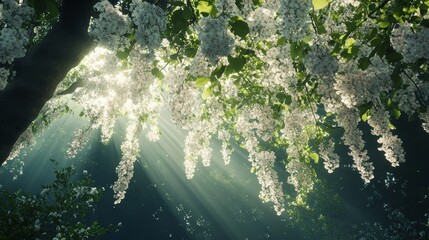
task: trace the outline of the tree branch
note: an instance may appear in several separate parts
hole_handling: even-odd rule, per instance
[[[378,7],[369,13],[368,17],[370,18],[374,18],[372,15],[374,14],[385,6],[390,0],[384,0]]]
[[[83,58],[95,45],[94,41],[88,35],[87,30],[94,0],[64,0],[59,21],[50,31],[45,38],[22,58],[15,62],[15,67],[16,75],[0,93],[0,165],[6,160],[19,136],[27,129],[34,119],[36,119],[40,111],[47,101],[52,97],[57,86],[71,69],[79,64]]]

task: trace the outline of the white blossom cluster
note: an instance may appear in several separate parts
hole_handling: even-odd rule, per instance
[[[274,47],[269,49],[265,54],[261,53],[257,53],[260,58],[268,65],[264,76],[256,81],[260,81],[260,84],[270,90],[272,90],[277,87],[283,88],[287,93],[291,95],[295,95],[296,91],[295,90],[297,80],[294,76],[294,70],[292,61],[290,55],[290,45],[286,45],[281,47]]]
[[[371,108],[371,114],[367,121],[372,128],[371,133],[376,136],[380,136],[377,141],[383,145],[378,149],[384,152],[387,160],[391,163],[392,167],[399,166],[400,163],[405,162],[405,153],[402,147],[402,141],[397,136],[392,134],[391,130],[388,125],[389,123],[389,112],[384,109],[384,107],[377,103],[376,107]]]
[[[373,65],[365,70],[358,69],[356,62],[349,62],[341,65],[340,72],[336,74],[334,88],[340,97],[343,104],[349,108],[354,108],[371,101],[378,97],[381,92],[390,90],[392,84],[390,78],[390,70],[382,67],[386,64],[382,64],[380,58],[374,57],[372,60]]]
[[[161,8],[157,6],[141,0],[133,0],[131,5],[132,17],[133,22],[137,26],[136,39],[141,46],[149,49],[149,51],[153,51],[161,46],[162,38],[162,34],[166,29],[166,24],[165,13]]]
[[[213,69],[212,65],[211,65],[209,60],[203,53],[201,49],[202,48],[198,49],[196,54],[194,58],[192,60],[191,64],[189,68],[189,72],[192,76],[199,77],[208,77],[210,76]]]
[[[255,7],[252,0],[244,0],[241,2],[242,6],[240,10],[241,10],[241,16],[247,16],[254,8]]]
[[[78,89],[73,95],[83,108],[83,113],[91,119],[91,127],[101,129],[103,143],[107,143],[113,134],[113,128],[117,117],[122,115],[133,116],[137,116],[146,115],[146,120],[149,125],[156,124],[162,102],[158,85],[154,78],[150,73],[151,66],[147,61],[139,59],[146,56],[139,54],[139,49],[134,49],[130,54],[130,63],[134,66],[131,71],[122,67],[114,52],[101,48],[97,48],[82,61],[81,68],[76,70],[82,78],[86,79],[86,83],[85,88]],[[157,139],[158,128],[151,126],[148,137],[152,140]]]
[[[185,155],[185,160],[184,162],[186,178],[190,179],[194,176],[195,170],[197,163],[199,157],[201,156],[203,165],[208,167],[210,164],[212,152],[212,148],[210,147],[210,143],[211,135],[213,132],[205,128],[210,125],[207,121],[203,121],[198,124],[196,124],[193,128],[188,134],[185,140],[185,147],[184,151]]]
[[[147,55],[142,53],[143,46],[137,46],[130,52],[128,60],[133,69],[124,68],[113,51],[98,47],[93,52],[86,56],[78,67],[70,72],[71,78],[75,73],[84,80],[85,87],[76,89],[72,94],[72,99],[82,107],[82,114],[90,119],[90,126],[84,130],[77,131],[67,151],[68,156],[75,156],[77,152],[88,140],[93,129],[101,129],[102,143],[107,143],[113,134],[114,126],[118,117],[125,115],[128,125],[126,138],[121,146],[122,156],[121,162],[117,168],[118,180],[113,187],[117,204],[124,198],[130,180],[133,174],[133,165],[139,154],[139,148],[138,137],[142,130],[149,127],[147,138],[151,141],[157,141],[160,136],[157,119],[163,103],[160,82],[155,80],[150,71],[153,67],[152,62],[146,59]]]
[[[79,129],[75,131],[73,135],[73,139],[68,145],[68,146],[66,150],[66,157],[69,158],[75,158],[77,154],[89,141],[91,136],[92,130],[90,127],[86,127],[88,128]]]
[[[416,94],[416,90],[414,86],[410,84],[408,84],[402,89],[400,89],[396,91],[393,99],[397,104],[399,109],[407,114],[411,116],[420,106]]]
[[[191,125],[187,136],[185,140],[185,147],[184,151],[185,155],[185,173],[188,178],[192,178],[194,174],[198,158],[201,157],[203,166],[209,166],[211,162],[212,151],[212,147],[210,145],[211,136],[215,134],[217,130],[224,120],[222,118],[223,109],[222,105],[218,102],[213,97],[209,97],[206,101],[204,105],[204,113],[212,116],[208,119],[203,118],[198,121],[194,121]],[[224,150],[223,154],[228,154],[228,146],[224,146],[225,150]],[[228,155],[224,157],[224,161],[227,162],[229,157]]]
[[[337,20],[332,18],[327,18],[324,22],[324,27],[326,31],[330,34],[335,33],[342,33],[347,32],[347,27],[344,22],[344,21]],[[349,8],[347,8],[343,14],[339,17],[342,18],[347,18],[343,16],[345,15],[351,17],[353,17]]]
[[[321,101],[326,111],[337,114],[336,118],[339,124],[345,131],[343,137],[344,144],[348,146],[350,151],[349,154],[352,158],[358,171],[360,172],[362,178],[365,182],[369,182],[373,177],[373,164],[368,162],[369,158],[364,147],[365,142],[362,138],[362,133],[357,126],[360,120],[359,116],[355,110],[347,108],[341,101],[340,97],[334,89],[335,79],[332,77],[321,77],[318,89],[319,93],[323,96]],[[329,154],[334,147],[332,143],[320,145],[320,155],[325,160],[324,165],[328,172],[333,171],[339,163],[334,155]]]
[[[333,87],[335,82],[334,78],[328,77],[324,77],[319,80],[318,91],[323,97],[321,99],[321,103],[322,103],[325,110],[330,113],[336,113],[345,106],[341,103],[341,99],[340,97],[335,91],[334,87]]]
[[[369,68],[364,71],[358,69],[356,62],[352,61],[340,64],[340,71],[336,73],[333,81],[331,74],[327,73],[323,74],[319,74],[320,79],[320,83],[318,87],[319,93],[323,95],[322,102],[326,110],[337,114],[337,120],[339,124],[345,130],[343,138],[344,143],[349,146],[350,151],[349,154],[354,160],[354,165],[360,173],[363,180],[368,183],[373,177],[373,167],[372,163],[368,162],[369,158],[364,147],[365,142],[362,138],[362,133],[357,126],[360,120],[355,108],[367,102],[375,102],[379,101],[380,93],[389,91],[391,89],[390,70],[380,57],[373,57]],[[378,149],[384,152],[387,159],[394,167],[404,160],[404,153],[401,145],[402,141],[396,136],[393,136],[388,126],[388,112],[379,112],[379,108],[373,110],[376,115],[372,120],[368,119],[368,123],[373,127],[372,133],[380,138],[377,141],[383,145]],[[333,155],[331,158],[327,152],[327,146],[320,145],[320,153],[325,161],[324,164],[329,173],[339,165],[339,161]],[[369,54],[364,45],[361,50]],[[333,162],[325,160],[333,158]],[[412,97],[407,95],[406,99],[410,99]],[[397,93],[400,97],[404,94]],[[402,97],[402,102],[406,98]],[[333,146],[329,152],[333,151]]]
[[[324,160],[323,165],[324,163],[324,168],[329,172],[327,173],[332,173],[334,170],[340,166],[340,160],[339,156],[335,152],[335,144],[331,139],[326,142],[322,143],[319,147],[319,153],[321,157]]]
[[[282,183],[278,181],[278,177],[276,172],[274,169],[274,164],[276,157],[273,151],[256,151],[250,155],[249,159],[252,163],[252,167],[256,167],[256,175],[261,186],[261,190],[259,194],[260,199],[264,202],[271,202],[274,204],[274,208],[277,214],[279,215],[285,210],[285,206],[282,187]]]
[[[291,175],[288,178],[287,182],[293,186],[294,186],[296,192],[308,192],[312,190],[314,185],[314,183],[312,179],[312,171],[307,164],[297,159],[292,159],[287,163],[286,168],[287,172]]]
[[[297,146],[297,147],[305,145],[309,141],[312,136],[312,131],[307,126],[315,125],[315,119],[311,112],[307,110],[302,110],[297,108],[291,109],[293,110],[283,112],[283,117],[284,127],[280,130],[281,138],[286,140],[291,143],[293,143],[293,146]],[[292,146],[287,148],[289,157],[298,159],[300,157],[299,154],[291,154],[293,150],[292,151]]]
[[[3,1],[0,15],[1,16],[0,21],[0,63],[6,63],[11,64],[15,58],[19,58],[24,56],[26,52],[25,46],[28,44],[29,33],[24,25],[24,23],[30,19],[34,12],[34,10],[28,5],[26,1],[6,0]]]
[[[277,11],[278,28],[280,32],[285,38],[295,42],[299,41],[311,34],[310,29],[311,24],[311,20],[309,14],[310,9],[311,11],[312,5],[309,0],[280,0],[280,5],[278,9],[272,9]]]
[[[304,63],[307,73],[317,76],[333,76],[337,71],[339,67],[338,60],[334,57],[330,55],[330,50],[326,47],[316,44],[311,47],[311,51],[305,56]]]
[[[269,106],[256,104],[252,107],[244,109],[241,111],[237,119],[236,124],[237,131],[242,133],[246,133],[246,136],[250,132],[256,136],[264,141],[269,141],[273,136],[275,128],[275,121],[272,116],[273,116],[273,110]]]
[[[349,146],[350,153],[355,163],[354,165],[360,173],[364,181],[368,183],[373,177],[373,167],[372,163],[368,162],[369,158],[364,147],[364,141],[362,138],[362,133],[357,126],[360,120],[355,108],[367,102],[378,102],[380,93],[389,91],[391,88],[390,71],[379,57],[374,57],[369,68],[364,71],[359,70],[355,63],[351,62],[341,65],[341,71],[335,75],[335,81],[332,81],[330,77],[322,77],[319,86],[319,91],[324,97],[322,100],[326,110],[337,114],[337,120],[339,124],[345,130],[343,138],[344,143]],[[384,152],[387,159],[394,167],[405,160],[404,152],[401,146],[402,142],[397,136],[393,136],[389,128],[388,113],[380,106],[377,108],[373,108],[373,119],[368,119],[368,123],[371,125],[373,134],[379,137],[378,142],[383,145],[378,149]],[[325,160],[324,164],[328,171],[332,171],[331,167],[339,164],[338,160],[332,163]],[[325,148],[322,144],[321,151],[322,158],[329,158]],[[401,97],[401,101],[410,100],[411,96]],[[399,92],[398,96],[404,95]]]
[[[129,80],[129,72],[124,72],[121,68],[114,52],[98,47],[90,54],[84,58],[81,65],[83,69],[78,69],[80,76],[86,79],[86,83],[85,88],[80,89],[73,94],[76,98],[76,101],[82,105],[85,115],[91,118],[92,129],[101,128],[102,140],[106,144],[112,136],[116,115],[120,113],[128,110],[132,111],[132,109],[127,109],[126,101],[130,95],[131,83]]]
[[[122,157],[120,162],[116,169],[116,172],[118,176],[118,179],[112,187],[114,192],[115,198],[115,204],[119,204],[125,197],[126,190],[128,189],[129,184],[134,172],[134,164],[137,159],[139,155],[140,150],[140,146],[138,140],[139,126],[135,123],[131,123],[127,128],[125,141],[121,144]]]
[[[369,157],[365,148],[365,142],[362,137],[363,133],[358,127],[360,119],[359,115],[355,109],[351,109],[343,107],[338,111],[337,120],[340,126],[343,127],[344,131],[343,142],[348,146],[350,151],[349,154],[354,160],[354,165],[360,174],[365,183],[369,183],[374,177],[373,172],[374,168],[372,162],[369,162]]]
[[[230,144],[231,135],[228,131],[224,129],[220,129],[218,132],[218,139],[222,141],[221,153],[224,160],[225,165],[228,165],[230,162],[231,158],[231,154],[232,154],[234,150]]]
[[[202,52],[207,59],[214,65],[215,65],[219,57],[228,56],[231,52],[234,46],[234,39],[227,27],[228,18],[222,17],[214,18],[209,16],[207,17],[203,17],[200,21],[198,29],[198,38],[201,43],[200,47]]]
[[[275,11],[262,7],[260,7],[249,13],[247,17],[247,21],[249,28],[250,32],[250,36],[253,36],[257,41],[266,40],[272,38],[275,34],[276,30]]]
[[[24,22],[30,20],[35,11],[28,5],[27,1],[23,0],[2,0],[2,6],[0,9],[0,26],[4,26],[12,28],[21,28]]]
[[[127,35],[132,32],[131,26],[131,22],[130,18],[126,15],[122,14],[121,10],[119,6],[113,6],[108,0],[104,0],[95,4],[94,8],[99,14],[98,18],[93,18],[90,25],[89,31],[90,35],[95,37],[99,41],[101,45],[114,50],[118,50],[123,51],[130,46],[130,42]]]
[[[300,161],[302,154],[302,150],[314,136],[314,129],[315,120],[311,112],[295,108],[290,111],[284,111],[283,116],[284,126],[280,131],[280,138],[287,140],[289,146],[286,149],[288,160],[289,161],[286,167],[286,171],[291,175],[288,178],[288,183],[292,185],[297,192],[309,192],[313,187],[313,181],[311,175],[311,169],[304,163]]]
[[[185,129],[189,129],[193,122],[201,116],[202,112],[201,105],[201,101],[200,97],[201,93],[195,89],[191,83],[187,82],[182,84],[174,95],[171,96],[169,103],[171,111],[172,119],[177,125]]]
[[[234,81],[233,79],[228,77],[229,78],[223,79],[225,80],[221,82],[222,90],[222,94],[227,98],[231,98],[231,99],[239,97],[238,96],[238,89],[236,85],[235,86]]]
[[[139,99],[142,91],[147,91],[151,85],[155,84],[155,79],[149,70],[152,68],[152,56],[148,56],[142,46],[137,45],[130,53],[129,58],[128,56],[129,61],[132,66],[130,76],[132,83],[136,85],[133,89],[131,89],[132,99]]]
[[[218,15],[225,15],[229,17],[232,17],[240,15],[240,11],[237,6],[235,0],[216,0],[214,4],[215,7],[218,12]]]
[[[344,5],[344,6],[348,5],[352,5],[352,6],[356,7],[360,5],[360,1],[356,0],[339,0],[337,1],[340,5]]]
[[[266,202],[274,202],[274,208],[279,216],[284,210],[284,200],[283,196],[282,183],[279,182],[277,174],[274,169],[275,154],[270,151],[260,151],[258,137],[260,138],[272,129],[274,129],[274,122],[268,118],[272,115],[261,116],[263,113],[264,106],[257,105],[253,107],[255,111],[251,109],[244,109],[240,111],[236,123],[236,128],[238,133],[245,137],[244,143],[244,147],[249,153],[248,160],[252,163],[252,167],[256,169],[256,173],[259,182],[262,187],[259,195],[262,200]],[[249,113],[252,112],[260,115],[255,116]],[[257,133],[263,134],[257,137]]]
[[[8,69],[0,67],[0,90],[4,89],[6,87],[7,83],[10,73]]]
[[[429,133],[429,107],[428,109],[427,107],[426,112],[420,113],[419,118],[420,118],[422,122],[422,126],[425,132]]]
[[[166,85],[168,88],[168,93],[169,97],[168,102],[169,108],[172,116],[172,120],[176,125],[185,129],[192,129],[192,123],[202,114],[200,94],[192,85],[191,83],[184,81],[187,73],[183,66],[168,66],[166,70]]]
[[[402,54],[404,63],[413,63],[417,60],[421,58],[428,58],[429,52],[429,42],[427,41],[429,38],[429,29],[423,27],[417,31],[413,29],[411,24],[405,23],[398,23],[392,31],[391,38],[390,40],[393,48],[398,52]]]
[[[7,63],[11,64],[15,58],[19,58],[24,56],[26,52],[25,46],[27,45],[28,41],[28,35],[26,31],[22,29],[6,28],[1,29],[0,34],[0,63]]]
[[[274,11],[277,11],[280,7],[281,1],[279,0],[268,0],[263,2],[262,7],[270,9]]]
[[[410,116],[414,114],[421,106],[420,102],[427,102],[429,97],[429,82],[425,81],[418,76],[417,74],[410,70],[406,70],[401,74],[402,82],[403,80],[402,88],[395,91],[392,99],[397,105],[399,109],[405,113]]]

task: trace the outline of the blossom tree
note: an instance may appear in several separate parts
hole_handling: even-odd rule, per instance
[[[231,161],[232,142],[236,142],[248,152],[248,158],[261,186],[260,197],[264,202],[271,202],[279,215],[286,209],[282,183],[273,167],[276,161],[283,161],[289,176],[287,180],[302,198],[312,189],[315,177],[314,164],[322,164],[330,174],[344,162],[335,151],[339,143],[347,146],[355,168],[366,184],[374,178],[374,166],[366,150],[361,125],[367,124],[378,139],[379,147],[393,168],[406,161],[402,141],[396,134],[391,120],[406,116],[421,122],[423,131],[429,132],[429,83],[428,78],[429,0],[400,1],[378,0],[365,1],[347,0],[175,0],[170,2],[133,0],[114,1],[50,0],[45,2],[4,0],[0,10],[0,85],[3,89],[0,93],[0,160],[12,159],[58,116],[73,111],[73,106],[79,105],[80,116],[90,119],[89,125],[76,131],[67,151],[69,157],[74,157],[90,138],[93,129],[101,129],[102,142],[107,143],[111,137],[116,119],[121,116],[127,119],[126,136],[121,146],[122,158],[116,170],[119,178],[113,186],[117,204],[124,198],[140,151],[138,137],[146,128],[148,140],[157,141],[161,135],[157,122],[162,107],[167,106],[176,125],[187,130],[184,164],[187,178],[193,178],[200,159],[203,166],[210,166],[212,151],[211,142],[214,137],[223,143],[221,150],[226,165]],[[286,151],[287,159],[278,159],[271,145]],[[342,128],[340,142],[332,136]]]

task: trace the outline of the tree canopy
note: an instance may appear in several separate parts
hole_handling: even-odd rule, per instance
[[[89,125],[75,132],[75,138],[70,144],[67,153],[72,158],[89,139],[93,129],[101,129],[102,141],[107,143],[112,135],[115,122],[120,116],[128,121],[125,139],[121,146],[123,158],[116,170],[119,178],[113,187],[117,204],[124,198],[140,148],[137,137],[147,128],[147,138],[155,142],[162,135],[157,125],[161,110],[166,107],[175,123],[187,131],[184,163],[187,177],[192,179],[200,160],[203,166],[210,166],[212,150],[210,143],[213,137],[221,140],[224,163],[229,164],[233,141],[247,150],[249,160],[261,186],[260,197],[264,202],[271,202],[279,215],[286,209],[281,181],[274,170],[275,161],[282,161],[289,175],[287,180],[302,198],[313,188],[316,176],[314,165],[322,164],[329,173],[348,161],[339,157],[335,150],[341,144],[347,145],[354,167],[366,184],[374,178],[374,166],[366,150],[362,127],[368,124],[371,134],[378,138],[379,148],[393,168],[406,161],[401,139],[395,133],[394,119],[405,118],[421,122],[422,131],[429,132],[429,84],[427,71],[429,48],[429,0],[374,0],[368,1],[344,0],[205,0],[145,1],[137,0],[111,1],[33,0],[26,1],[4,0],[0,10],[0,87],[4,88],[0,93],[0,159],[13,158],[55,119],[63,114],[74,112],[90,120]],[[284,149],[287,158],[278,159],[273,148]]]

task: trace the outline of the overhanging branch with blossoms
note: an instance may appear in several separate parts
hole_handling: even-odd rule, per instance
[[[187,131],[184,163],[187,177],[192,179],[200,160],[203,166],[210,166],[212,151],[210,140],[216,136],[222,143],[221,153],[227,165],[233,150],[231,142],[236,141],[249,153],[248,158],[261,186],[260,197],[265,202],[272,202],[277,213],[281,214],[286,207],[281,181],[274,170],[274,163],[279,160],[269,145],[284,149],[288,156],[283,161],[289,174],[287,181],[302,196],[312,190],[315,177],[314,165],[322,163],[330,174],[344,162],[335,152],[339,142],[332,138],[333,129],[343,128],[341,143],[347,146],[355,168],[366,184],[374,178],[374,166],[366,150],[361,125],[366,123],[371,129],[371,134],[378,138],[379,149],[394,168],[406,160],[401,140],[394,132],[393,120],[406,116],[421,122],[422,130],[429,132],[429,83],[427,78],[429,26],[428,1],[420,0],[406,1],[304,0],[270,0],[264,1],[242,0],[196,0],[153,3],[138,0],[118,1],[116,5],[108,1],[96,1],[92,9],[87,1],[63,1],[63,10],[69,3],[86,10],[84,16],[61,13],[58,24],[45,16],[54,15],[59,3],[52,1],[44,8],[30,2],[8,0],[2,5],[0,62],[4,67],[0,68],[0,86],[5,87],[0,93],[1,115],[0,125],[2,157],[11,159],[28,143],[57,117],[70,111],[71,101],[81,106],[80,116],[90,119],[89,125],[75,132],[75,138],[69,145],[68,156],[72,158],[89,139],[93,129],[100,129],[104,144],[110,140],[117,117],[125,117],[128,122],[125,139],[121,146],[123,157],[117,168],[118,180],[113,186],[117,204],[124,198],[140,149],[137,138],[143,130],[148,129],[147,137],[154,142],[161,137],[157,123],[162,107],[168,108],[175,123]],[[73,23],[72,32],[55,37],[64,22]],[[38,64],[37,52],[56,59],[39,61],[49,67],[41,68]],[[19,82],[28,83],[25,93],[13,94]],[[86,31],[99,45],[87,55],[92,45]],[[8,129],[15,121],[24,123],[15,129]],[[86,18],[81,24],[75,18]],[[28,41],[17,41],[24,35]],[[11,95],[15,96],[16,102],[9,100]],[[85,54],[83,61],[72,69]],[[37,34],[25,35],[29,31]]]

